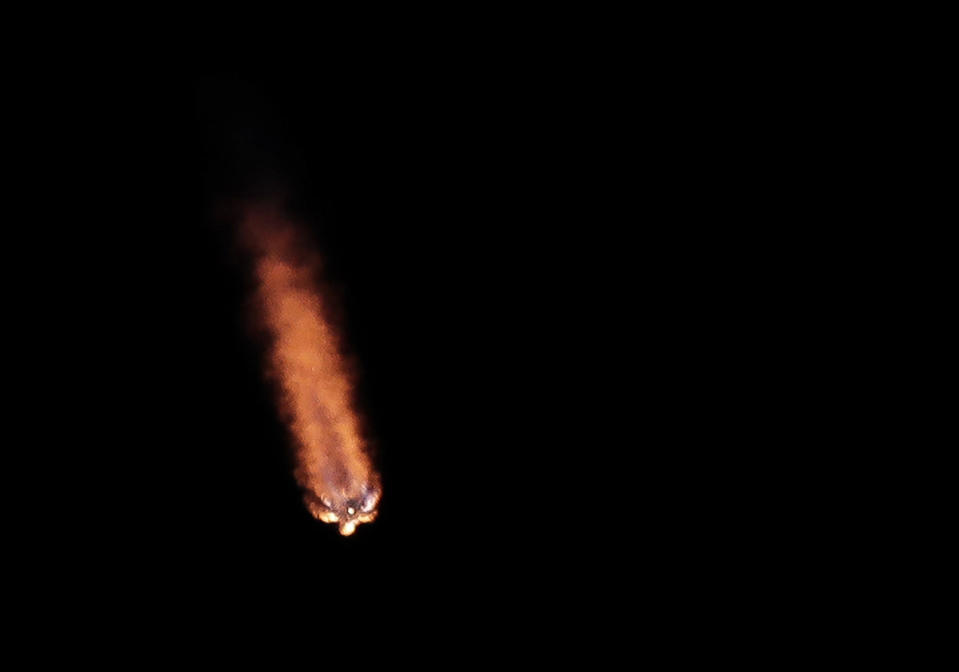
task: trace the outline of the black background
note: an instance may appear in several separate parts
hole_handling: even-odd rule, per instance
[[[126,667],[167,654],[190,664],[198,644],[218,662],[264,649],[271,668],[287,652],[320,668],[339,650],[363,666],[378,653],[393,661],[586,662],[591,669],[647,657],[648,647],[676,655],[756,652],[788,631],[802,638],[846,617],[829,582],[854,519],[823,539],[821,522],[836,524],[827,481],[857,480],[834,466],[852,430],[836,435],[817,418],[843,418],[854,387],[832,385],[830,352],[857,293],[843,293],[823,318],[821,297],[835,296],[829,268],[861,256],[860,239],[843,242],[823,193],[842,194],[849,161],[830,162],[838,98],[817,88],[832,75],[807,74],[808,50],[780,37],[785,21],[759,32],[740,16],[685,15],[673,22],[539,14],[489,19],[406,15],[411,31],[382,13],[354,25],[301,19],[294,31],[257,6],[252,29],[231,25],[232,17],[165,17],[194,31],[194,42],[162,27],[163,18],[90,17],[111,35],[102,40],[68,18],[59,37],[46,19],[36,40],[15,21],[4,80],[6,379],[9,429],[3,451],[8,613],[41,636],[29,655],[120,654]],[[343,310],[342,332],[360,372],[358,401],[385,485],[380,518],[345,539],[307,514],[292,477],[287,437],[262,374],[262,348],[247,332],[248,268],[234,255],[223,203],[277,192],[316,238]],[[793,640],[779,654],[808,649]]]
[[[34,430],[52,435],[34,501],[54,522],[41,533],[54,548],[64,588],[90,596],[116,595],[129,608],[172,603],[183,620],[307,613],[309,625],[370,616],[398,626],[412,605],[422,605],[438,623],[491,608],[518,627],[535,613],[577,628],[607,600],[659,600],[666,612],[683,607],[670,597],[713,575],[729,546],[732,521],[717,514],[714,476],[723,455],[703,443],[731,420],[715,410],[721,334],[732,318],[712,280],[729,270],[708,259],[714,239],[694,226],[696,209],[720,196],[691,186],[696,133],[662,82],[629,81],[619,69],[438,63],[428,72],[384,61],[347,71],[328,60],[275,60],[221,68],[153,69],[132,75],[69,73],[43,94],[35,146],[55,150],[56,195],[29,192],[42,264],[58,269],[44,302],[29,302],[38,326],[30,336],[54,361],[57,384],[34,380],[40,414]],[[348,539],[308,516],[291,473],[289,442],[262,373],[262,350],[248,329],[249,270],[234,253],[224,203],[279,192],[292,215],[310,228],[327,263],[325,276],[338,291],[345,341],[359,368],[358,402],[384,481],[380,518]],[[27,152],[28,160],[49,170],[42,152]],[[630,101],[637,90],[648,91],[645,107]]]

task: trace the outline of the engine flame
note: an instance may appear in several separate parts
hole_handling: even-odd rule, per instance
[[[281,406],[295,443],[296,465],[295,476],[304,493],[304,501],[311,514],[320,521],[338,524],[341,535],[350,536],[359,524],[375,520],[380,496],[380,480],[371,463],[361,436],[359,421],[353,406],[351,381],[337,334],[332,327],[319,282],[320,260],[300,229],[276,207],[258,206],[245,209],[241,230],[243,239],[255,258],[257,314],[270,335],[270,373],[277,385]]]

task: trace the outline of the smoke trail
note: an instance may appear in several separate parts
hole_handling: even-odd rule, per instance
[[[358,524],[372,521],[376,516],[381,491],[378,477],[365,450],[352,400],[351,382],[337,335],[328,320],[328,308],[317,280],[320,268],[319,258],[297,226],[274,205],[259,205],[243,208],[241,238],[254,257],[256,280],[256,314],[270,334],[270,373],[276,384],[283,412],[296,445],[296,479],[303,490],[305,504],[315,518],[325,522],[338,523],[340,534],[351,535]]]

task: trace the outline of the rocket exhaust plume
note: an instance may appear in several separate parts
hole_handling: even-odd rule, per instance
[[[301,229],[274,205],[246,206],[242,211],[241,238],[254,259],[256,281],[255,314],[270,336],[269,373],[275,384],[281,409],[295,444],[295,478],[303,490],[306,507],[317,520],[338,524],[341,535],[351,535],[358,525],[375,519],[381,493],[380,480],[366,452],[353,402],[351,380],[338,336],[330,321],[330,308],[319,283],[320,259]]]

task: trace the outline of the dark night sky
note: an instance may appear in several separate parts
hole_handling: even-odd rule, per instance
[[[846,413],[855,385],[836,386],[830,366],[843,323],[873,279],[852,267],[875,234],[838,241],[850,207],[836,210],[821,195],[845,191],[856,161],[834,161],[833,134],[866,137],[842,108],[849,77],[798,21],[756,23],[732,14],[733,29],[698,10],[670,22],[548,13],[460,18],[402,10],[420,30],[407,30],[382,10],[348,30],[336,21],[301,19],[293,30],[257,5],[251,31],[230,25],[238,9],[214,19],[161,13],[194,33],[192,40],[166,31],[158,11],[147,20],[91,15],[112,39],[58,15],[35,24],[14,21],[4,76],[5,242],[8,427],[4,449],[6,603],[13,622],[41,633],[28,655],[136,652],[124,670],[166,654],[192,664],[192,638],[208,645],[219,668],[228,654],[273,670],[284,651],[322,671],[330,651],[346,651],[353,667],[375,668],[375,653],[399,660],[535,665],[557,659],[597,671],[648,658],[649,647],[716,658],[725,647],[760,648],[786,633],[801,639],[778,652],[790,656],[824,631],[846,634],[853,610],[835,609],[827,583],[858,520],[830,511],[835,462],[860,428],[837,435],[824,425]],[[344,341],[359,367],[358,401],[384,482],[380,517],[348,538],[308,515],[292,475],[289,441],[262,373],[262,353],[247,327],[248,269],[233,255],[224,202],[279,191],[296,219],[311,227],[339,295]],[[829,263],[857,276],[855,292],[834,292]],[[811,509],[847,529],[824,535]],[[789,25],[804,31],[802,40],[780,40]],[[265,648],[266,666],[246,655]],[[857,151],[841,137],[838,153]]]
[[[712,244],[689,227],[690,198],[683,190],[684,150],[673,141],[684,117],[665,98],[637,125],[619,72],[439,64],[428,74],[393,63],[358,72],[299,61],[125,78],[67,78],[55,97],[74,106],[68,119],[49,111],[39,122],[64,159],[58,166],[64,187],[55,207],[72,220],[57,235],[66,321],[74,334],[64,364],[80,398],[63,424],[65,491],[82,504],[84,525],[62,522],[63,550],[81,548],[103,586],[131,585],[131,602],[154,599],[227,611],[250,604],[359,613],[369,604],[398,616],[413,602],[457,611],[494,603],[519,623],[524,613],[641,590],[660,591],[702,574],[702,553],[721,553],[726,540],[691,492],[710,479],[720,457],[703,450],[703,435],[721,426],[721,417],[700,412],[716,389],[691,382],[713,363],[703,332],[728,318],[711,312],[709,289],[689,291],[698,278],[689,272]],[[261,374],[261,353],[245,328],[246,279],[219,216],[225,200],[277,189],[284,190],[291,213],[310,226],[328,263],[327,277],[340,291],[347,346],[360,365],[359,401],[385,482],[380,518],[347,540],[307,515],[290,472],[287,438]]]

